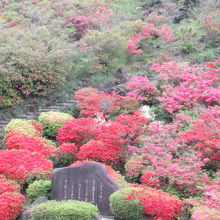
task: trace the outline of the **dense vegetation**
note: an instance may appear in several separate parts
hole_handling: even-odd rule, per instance
[[[47,99],[56,92],[81,87],[73,94],[78,103],[71,112],[44,112],[35,120],[12,119],[5,128],[5,146],[0,152],[0,219],[5,220],[14,219],[29,201],[43,195],[50,197],[51,173],[57,167],[81,165],[87,161],[96,161],[105,164],[109,176],[121,186],[121,190],[111,195],[111,205],[113,213],[119,218],[138,220],[145,215],[154,219],[170,220],[180,218],[196,220],[219,220],[220,212],[220,58],[220,2],[213,0],[103,0],[97,1],[79,0],[2,0],[0,4],[0,26],[1,30],[0,43],[0,108],[5,109],[13,107],[27,99],[35,99],[41,97]],[[38,220],[40,214],[59,217],[56,212],[60,205],[53,201],[49,202],[36,207],[33,218]],[[97,214],[96,209],[91,205],[91,213],[85,213],[83,207],[90,204],[78,203],[77,210],[70,210],[70,217],[75,219],[78,212],[88,219]],[[124,76],[128,80],[112,92],[96,89],[106,82],[113,81],[115,86],[125,80]],[[68,209],[71,204],[63,202],[62,205]],[[41,208],[50,210],[42,212]]]

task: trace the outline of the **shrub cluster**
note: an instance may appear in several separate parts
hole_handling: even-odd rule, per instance
[[[25,201],[25,197],[24,196],[20,194],[20,187],[14,182],[6,179],[6,177],[2,175],[0,175],[0,183],[1,187],[0,192],[0,205],[1,203],[0,210],[0,215],[2,220],[7,220],[16,218],[19,213],[22,209],[22,207]]]
[[[162,219],[167,220],[174,219],[181,216],[183,203],[178,199],[170,194],[151,188],[140,185],[132,185],[127,188],[122,189],[114,193],[110,196],[110,205],[113,212],[118,218],[123,219],[138,219],[143,218],[144,214],[155,219]]]
[[[64,201],[52,201],[54,200],[43,203],[34,207],[32,211],[32,219],[35,220],[91,220],[92,218],[93,217],[98,215],[98,211],[97,207],[92,204],[84,202],[72,200]]]
[[[44,135],[48,136],[53,138],[57,136],[58,129],[63,126],[65,122],[72,119],[73,117],[70,115],[66,113],[56,112],[44,112],[40,114],[39,118],[39,122],[42,124],[43,128]]]
[[[42,180],[37,180],[32,183],[28,185],[28,187],[26,191],[27,192],[27,196],[31,199],[34,200],[38,197],[43,196],[47,196],[49,199],[51,196],[51,181],[49,180],[44,180],[40,179]]]

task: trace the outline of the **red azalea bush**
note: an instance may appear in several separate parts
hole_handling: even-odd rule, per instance
[[[136,99],[143,101],[148,101],[146,102],[152,101],[154,95],[155,96],[157,92],[156,86],[150,82],[147,76],[133,76],[126,85],[125,87],[131,91],[127,93],[127,95],[135,98]]]
[[[21,183],[23,183],[25,179],[29,177],[33,177],[41,174],[42,173],[49,172],[52,170],[53,166],[51,161],[44,159],[41,155],[35,154],[29,151],[21,150],[1,150],[0,153],[0,174],[3,174],[7,177],[11,179],[19,181]]]
[[[6,144],[6,148],[9,150],[15,149],[20,150],[27,150],[32,152],[37,153],[47,158],[54,155],[56,151],[56,146],[50,142],[46,139],[36,136],[31,136],[18,132],[12,130],[12,131],[7,134],[5,140]]]
[[[69,121],[68,121],[58,130],[58,134],[56,139],[61,143],[65,143],[69,142],[74,143],[78,146],[80,146],[86,143],[90,140],[95,136],[96,126],[97,128],[97,122],[92,118],[76,118],[78,119],[73,119]]]
[[[81,115],[84,115],[88,117],[95,117],[93,116],[100,117],[106,119],[107,119],[113,114],[127,113],[128,114],[134,110],[138,109],[139,105],[138,101],[134,98],[130,97],[125,97],[121,96],[116,93],[112,93],[110,94],[98,91],[98,90],[91,88],[84,88],[84,89],[77,90],[75,94],[75,98],[79,101],[77,105],[77,107],[81,109]]]
[[[102,23],[108,22],[108,18],[113,14],[113,11],[107,7],[111,6],[111,4],[98,1],[94,1],[93,0],[92,5],[84,5],[84,10],[85,11],[81,12],[85,14],[78,14],[73,17],[69,18],[65,20],[65,23],[70,23],[74,24],[75,27],[78,32],[79,37],[81,37],[87,33],[88,31],[93,29],[100,28]]]
[[[91,140],[86,144],[82,146],[77,154],[78,159],[81,160],[86,160],[84,159],[92,160],[103,163],[105,164],[114,166],[115,165],[118,163],[119,157],[120,148],[116,149],[115,148],[105,144],[99,141]]]
[[[159,28],[158,28],[153,24],[147,24],[142,28],[141,32],[136,34],[129,38],[127,47],[130,54],[133,55],[142,53],[144,52],[140,49],[138,49],[139,45],[138,45],[141,40],[150,38],[149,37],[149,36],[154,35],[158,37],[160,37],[167,42],[173,41],[173,36],[170,29],[164,26]]]
[[[0,186],[1,184],[0,193],[0,205],[1,203],[0,210],[0,215],[1,220],[8,220],[13,219],[17,217],[22,208],[23,203],[24,205],[25,200],[24,196],[19,193],[20,191],[20,187],[14,182],[6,179],[6,177],[2,175],[0,175]]]
[[[172,195],[153,188],[147,187],[140,185],[132,185],[128,187],[134,187],[132,191],[128,196],[124,198],[129,200],[138,199],[141,204],[143,205],[144,211],[146,215],[151,217],[156,220],[162,219],[165,220],[169,220],[174,219],[181,216],[183,203],[176,197]]]
[[[189,130],[185,131],[180,137],[184,139],[188,144],[190,146],[194,148],[197,153],[198,156],[204,159],[204,158],[208,158],[210,161],[210,163],[218,167],[220,167],[220,156],[219,152],[220,140],[220,106],[215,106],[217,107],[211,107],[207,109],[202,111],[200,116],[194,120]]]
[[[137,142],[138,138],[146,131],[146,128],[148,124],[148,120],[145,117],[141,116],[141,112],[136,112],[138,111],[132,113],[135,113],[132,115],[121,114],[115,118],[115,121],[119,123],[119,124],[123,126],[126,132],[126,140],[131,143]]]
[[[1,220],[8,220],[15,219],[18,215],[22,208],[23,204],[24,206],[25,200],[24,196],[19,193],[15,193],[7,192],[1,194],[0,195],[0,204],[1,204],[0,208],[0,212]]]
[[[61,146],[59,147],[59,151],[63,152],[67,154],[73,154],[74,155],[77,150],[77,146],[73,143],[65,143],[61,144]]]
[[[0,195],[6,192],[20,192],[20,188],[19,185],[17,185],[14,181],[8,180],[7,179],[4,175],[0,175],[0,184],[1,186],[0,191]]]

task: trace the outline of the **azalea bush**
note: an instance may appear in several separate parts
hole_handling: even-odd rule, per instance
[[[154,64],[151,68],[154,72],[158,73],[161,81],[161,88],[163,91],[162,95],[157,98],[161,103],[161,107],[173,114],[177,113],[182,109],[191,109],[195,107],[200,104],[207,106],[212,105],[220,105],[219,94],[219,60],[217,60],[216,63],[207,63],[202,66],[191,66],[186,63],[182,63],[171,62],[159,64]],[[209,67],[207,70],[207,66]]]
[[[30,178],[40,178],[38,177],[44,174],[48,176],[51,173],[53,166],[51,161],[44,159],[41,155],[35,154],[29,151],[25,150],[1,150],[0,153],[0,174],[2,174],[9,178],[17,181],[20,183],[24,183],[25,179]]]
[[[16,218],[19,214],[22,209],[22,205],[23,206],[25,202],[25,198],[24,196],[20,194],[20,187],[13,181],[7,180],[5,176],[1,175],[0,176],[0,182],[1,186],[0,195],[0,200],[1,204],[0,211],[0,215],[2,220],[7,220]]]
[[[197,156],[203,158],[203,159],[208,158],[210,164],[214,165],[212,166],[220,167],[220,163],[219,162],[220,158],[219,151],[220,137],[219,133],[220,125],[220,106],[215,106],[217,107],[211,107],[207,109],[202,111],[200,116],[194,120],[192,124],[190,129],[184,132],[181,136],[181,138],[185,139],[188,145],[193,147],[197,153]]]
[[[128,47],[127,45],[128,50],[131,55],[139,54],[143,53],[142,47],[141,49],[138,49],[141,41],[147,39],[152,35],[154,35],[161,38],[167,42],[173,41],[174,39],[170,29],[164,26],[159,28],[158,28],[153,24],[148,24],[144,26],[143,25],[142,31],[130,37],[128,41]]]
[[[141,182],[149,186],[166,188],[173,187],[178,191],[183,192],[185,189],[185,194],[181,196],[188,196],[195,193],[210,182],[207,174],[203,172],[202,168],[204,167],[208,160],[203,160],[204,158],[198,158],[196,152],[191,149],[186,147],[177,136],[179,126],[176,123],[163,125],[159,122],[152,122],[148,128],[147,135],[143,139],[144,146],[140,149],[136,148],[131,159],[127,160],[126,167],[127,177],[134,178],[141,177]]]
[[[110,205],[113,212],[117,217],[121,218],[134,219],[138,219],[144,216],[144,214],[155,219],[160,219],[169,220],[174,219],[181,216],[183,203],[179,199],[172,195],[155,189],[149,187],[145,187],[141,185],[132,185],[126,188],[123,188],[110,196]]]
[[[47,158],[48,158],[55,155],[57,150],[56,151],[56,146],[51,142],[48,140],[41,137],[35,136],[30,136],[13,130],[7,134],[5,138],[6,148],[9,150],[15,149],[18,150],[27,150],[31,152],[39,154],[44,157]]]

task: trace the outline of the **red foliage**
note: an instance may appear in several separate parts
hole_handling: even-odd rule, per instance
[[[153,24],[148,24],[143,27],[141,32],[136,34],[129,38],[128,45],[128,50],[131,55],[139,54],[143,52],[141,49],[138,49],[138,44],[141,40],[149,38],[150,35],[155,35],[162,38],[163,39],[167,42],[173,41],[173,36],[170,29],[166,27],[156,28],[157,27]]]
[[[198,105],[203,105],[207,106],[212,105],[220,105],[220,89],[219,85],[220,79],[219,77],[220,69],[217,65],[213,68],[208,69],[204,66],[196,66],[198,65],[191,66],[187,63],[166,62],[168,63],[154,64],[150,69],[158,73],[161,81],[161,88],[163,92],[162,96],[158,97],[158,100],[162,102],[161,107],[165,109],[171,113],[178,113],[182,109],[191,109]]]
[[[157,181],[154,180],[153,177],[155,174],[156,173],[150,170],[145,170],[144,174],[141,176],[141,184],[147,185],[147,186],[151,187],[160,188],[158,185]]]
[[[14,181],[8,180],[7,180],[5,176],[1,175],[0,176],[0,187],[1,185],[0,191],[0,195],[4,193],[5,192],[20,192],[20,188],[19,185],[17,185]]]
[[[148,121],[145,117],[141,116],[140,116],[139,112],[136,111],[135,114],[131,115],[121,114],[115,118],[116,122],[117,122],[123,126],[123,127],[126,132],[126,139],[130,142],[136,142],[138,137],[139,137],[146,131],[146,127],[148,123]]]
[[[176,197],[168,193],[163,192],[149,187],[145,187],[141,185],[132,185],[129,187],[136,187],[132,191],[125,199],[138,199],[143,206],[144,207],[144,211],[147,216],[153,217],[153,219],[158,220],[169,220],[174,219],[180,216],[181,216],[182,209],[183,203]]]
[[[87,159],[92,160],[103,163],[108,165],[112,165],[112,166],[116,165],[119,159],[119,153],[120,148],[116,149],[115,150],[115,146],[111,147],[110,147],[104,143],[103,143],[99,141],[91,140],[86,144],[82,146],[77,154],[78,159],[82,160],[86,160]]]
[[[77,146],[73,143],[63,143],[59,148],[59,150],[67,154],[73,154],[74,155],[77,150]]]
[[[217,107],[212,107],[204,111],[203,112],[200,117],[197,118],[193,123],[190,130],[187,131],[180,137],[186,140],[190,146],[191,146],[198,152],[198,156],[202,157],[203,158],[209,158],[211,163],[219,167],[220,167],[220,155],[219,151],[220,143],[220,107],[215,106]]]
[[[24,196],[19,193],[20,189],[19,185],[18,185],[14,182],[6,179],[6,177],[2,175],[0,175],[0,187],[1,185],[0,192],[0,219],[2,220],[6,220],[15,219],[21,210],[25,200],[24,197]]]
[[[129,97],[125,97],[121,96],[116,93],[112,93],[110,94],[98,91],[98,90],[90,88],[79,89],[75,94],[75,98],[80,102],[78,102],[78,106],[81,110],[81,114],[86,116],[88,117],[92,117],[97,116],[105,119],[108,118],[111,113],[115,111],[115,110],[119,112],[118,114],[122,112],[129,113],[139,107],[139,103],[138,102],[135,98]]]
[[[145,76],[133,76],[130,81],[126,84],[126,88],[130,90],[132,90],[131,91],[127,93],[127,95],[135,98],[136,99],[143,101],[150,101],[152,98],[153,95],[154,97],[157,92],[156,87],[156,86],[150,82],[148,78]]]
[[[90,140],[95,136],[95,131],[97,124],[97,122],[92,118],[76,118],[78,119],[73,119],[69,121],[68,121],[58,130],[57,141],[59,141],[61,143],[65,143],[69,142],[74,143],[78,146],[80,146],[86,143]]]
[[[96,23],[93,18],[83,15],[79,14],[71,18],[66,19],[65,22],[68,23],[73,23],[81,36],[85,34],[90,29],[94,29],[96,25]]]
[[[0,174],[3,174],[9,178],[12,179],[20,181],[22,183],[26,178],[30,176],[34,173],[35,175],[43,173],[46,171],[51,171],[53,167],[52,162],[43,158],[41,155],[36,154],[29,152],[31,151],[19,150],[0,150]]]
[[[15,149],[20,150],[29,150],[29,151],[37,153],[45,157],[48,157],[52,155],[56,152],[56,148],[55,145],[54,145],[47,140],[37,136],[31,136],[12,130],[12,131],[8,133],[5,140],[6,142],[6,148],[9,150]]]
[[[24,196],[19,193],[16,193],[6,192],[2,194],[0,194],[0,217],[1,215],[0,219],[2,220],[6,220],[15,219],[18,215],[19,213],[22,209],[22,207],[25,201]]]

